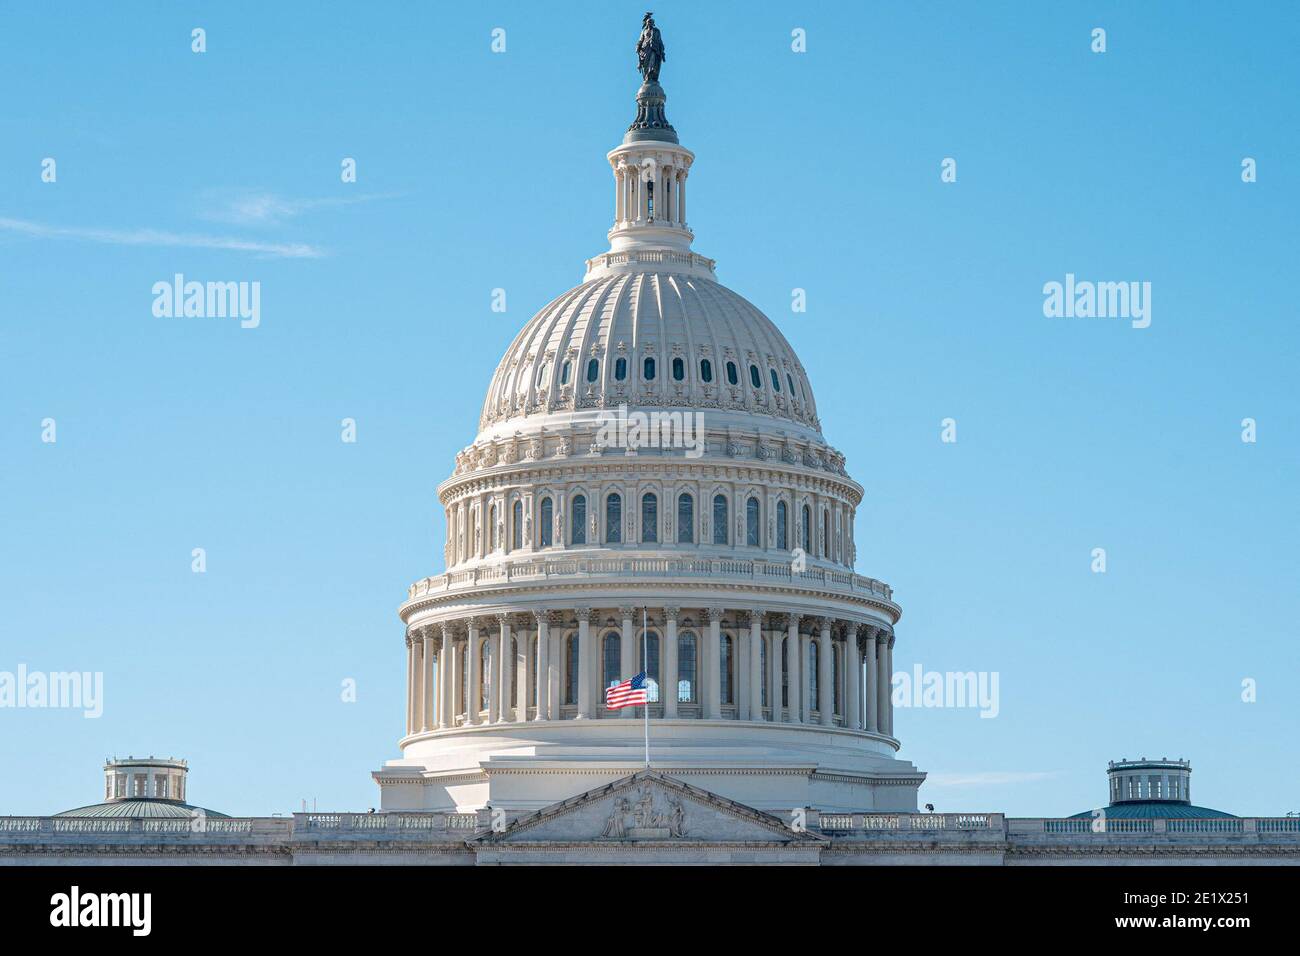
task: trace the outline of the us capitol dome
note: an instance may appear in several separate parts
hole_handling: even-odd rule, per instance
[[[759,809],[914,810],[922,773],[900,758],[888,690],[899,607],[888,584],[855,573],[854,517],[864,490],[847,472],[845,457],[825,439],[807,370],[777,326],[749,301],[717,282],[714,260],[694,252],[686,195],[695,157],[667,120],[655,62],[636,96],[637,117],[608,157],[614,187],[609,249],[586,261],[583,282],[546,304],[517,334],[490,379],[475,439],[456,455],[453,473],[436,489],[446,517],[445,573],[416,581],[400,609],[407,651],[406,724],[399,757],[375,773],[384,810],[531,811],[625,777],[646,765],[642,707],[606,710],[603,690],[644,671],[649,679],[649,751],[653,770]],[[649,430],[607,426],[642,421]]]

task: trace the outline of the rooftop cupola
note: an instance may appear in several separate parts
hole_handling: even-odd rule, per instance
[[[1145,757],[1134,761],[1125,759],[1109,762],[1108,771],[1111,804],[1145,801],[1163,801],[1190,804],[1190,762],[1182,759],[1171,760],[1163,757],[1158,760],[1149,760]]]
[[[692,232],[686,220],[686,183],[695,154],[679,144],[677,134],[665,115],[666,94],[658,81],[665,54],[662,38],[651,14],[646,14],[636,48],[643,82],[636,95],[637,115],[624,136],[622,144],[606,154],[615,180],[614,223],[609,232],[610,252],[588,261],[587,280],[622,271],[666,271],[713,278],[713,261],[691,253]]]

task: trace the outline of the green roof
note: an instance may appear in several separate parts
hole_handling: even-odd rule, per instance
[[[1129,801],[1104,807],[1104,813],[1107,818],[1114,819],[1184,819],[1235,818],[1234,814],[1177,801],[1153,801]],[[1088,810],[1073,815],[1070,819],[1090,818],[1094,816],[1096,811]]]
[[[147,798],[129,798],[72,809],[54,815],[59,817],[126,818],[130,819],[191,818],[197,815],[226,819],[227,814],[175,801]]]

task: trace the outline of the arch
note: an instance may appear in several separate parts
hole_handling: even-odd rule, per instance
[[[511,544],[512,550],[517,550],[523,548],[523,507],[521,501],[517,500],[513,503],[512,510],[512,533]]]
[[[641,542],[646,543],[654,543],[658,541],[658,528],[657,495],[651,491],[642,495],[641,504]]]
[[[683,631],[678,636],[678,666],[677,683],[678,701],[682,703],[694,703],[697,699],[697,642],[693,632]]]
[[[788,550],[788,533],[787,506],[785,501],[782,500],[777,502],[776,511],[776,547],[781,550]]]
[[[575,496],[572,503],[570,544],[586,544],[586,499],[585,495],[580,494]]]
[[[691,494],[684,492],[679,495],[677,505],[677,543],[694,543],[695,539],[694,526],[694,500]]]
[[[621,638],[618,632],[610,631],[605,634],[602,640],[602,659],[603,687],[607,688],[621,682]]]
[[[813,551],[811,543],[811,511],[808,505],[804,504],[801,511],[802,537],[800,544],[803,549],[810,555]]]
[[[540,508],[540,545],[544,548],[553,546],[553,502],[550,496],[542,497]]]
[[[621,504],[621,494],[613,492],[606,497],[606,512],[605,517],[606,521],[605,538],[606,543],[621,543],[621,523],[622,519]]]
[[[714,544],[726,545],[728,541],[728,532],[729,528],[728,517],[728,504],[727,497],[720,493],[715,495],[713,500],[712,533],[712,540]]]
[[[756,497],[751,496],[746,501],[746,545],[752,547],[759,547],[761,539],[760,534],[760,514],[759,503]]]

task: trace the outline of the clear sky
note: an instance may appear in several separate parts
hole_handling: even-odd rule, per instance
[[[583,259],[604,250],[614,191],[605,158],[634,115],[636,34],[645,3],[4,3],[0,19],[0,671],[103,671],[103,717],[66,710],[0,710],[0,813],[46,813],[97,801],[105,755],[187,756],[192,800],[234,814],[370,808],[379,798],[369,772],[396,755],[402,729],[405,655],[397,608],[410,581],[441,570],[442,515],[434,490],[474,434],[487,381],[507,344],[533,311],[581,280]],[[658,3],[669,117],[696,157],[689,200],[697,251],[718,259],[718,276],[780,324],[810,373],[826,435],[867,491],[857,519],[858,571],[891,582],[903,607],[895,668],[999,673],[1000,713],[991,720],[970,709],[899,710],[903,755],[932,775],[920,798],[941,808],[1058,816],[1104,803],[1106,761],[1143,755],[1191,758],[1194,802],[1249,815],[1300,810],[1297,540],[1300,486],[1297,301],[1300,12],[1293,3]],[[179,272],[192,279],[261,282],[261,323],[154,317],[152,285]],[[1065,278],[1151,282],[1151,323],[1043,316],[1043,284]],[[206,28],[207,53],[191,53],[191,28]],[[357,420],[356,444],[340,441],[340,419]],[[356,158],[357,183],[340,182],[342,158]],[[957,443],[940,442],[942,419],[956,419]],[[507,290],[507,313],[490,311],[492,289]],[[1258,182],[1242,183],[1242,158],[1256,159]],[[192,549],[206,549],[207,573],[191,573]],[[940,182],[943,158],[957,160],[957,182]],[[791,289],[806,289],[807,312],[791,312]],[[1106,53],[1091,52],[1093,27],[1106,29]],[[1092,573],[1093,548],[1106,549],[1107,573]],[[793,29],[806,29],[807,53],[791,52]],[[506,29],[506,53],[490,51],[494,27]],[[1245,417],[1257,420],[1257,442],[1240,440]],[[343,680],[356,680],[357,702],[340,701]],[[41,181],[44,158],[56,159],[56,182]]]

